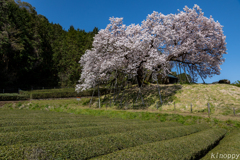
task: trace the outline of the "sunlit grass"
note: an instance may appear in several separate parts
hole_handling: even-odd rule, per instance
[[[140,95],[138,96],[138,100],[136,101],[139,89],[136,84],[129,88],[126,87],[123,95],[123,90],[119,93],[115,92],[115,97],[113,90],[111,94],[101,95],[100,99],[100,108],[107,109],[140,109],[154,111],[174,111],[174,102],[175,104],[175,111],[182,112],[190,112],[190,106],[192,103],[192,109],[193,113],[207,113],[207,103],[211,103],[211,115],[233,115],[233,107],[235,108],[237,116],[239,115],[240,105],[240,88],[235,86],[224,84],[216,84],[212,85],[206,84],[181,84],[159,85],[163,104],[161,107],[160,98],[158,92],[157,84],[150,84],[143,87],[141,91],[143,97],[144,105],[142,105],[142,100]],[[76,98],[70,99],[44,100],[32,100],[31,105],[37,106],[35,107],[48,105],[51,109],[53,106],[61,108],[99,108],[99,104],[98,97],[93,97],[91,105],[90,104],[91,97],[84,97],[78,102]],[[22,105],[17,103],[16,105]],[[115,98],[113,102],[113,97]]]

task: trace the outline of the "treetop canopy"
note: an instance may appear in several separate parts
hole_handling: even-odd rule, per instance
[[[79,62],[83,68],[80,80],[78,81],[81,83],[76,86],[76,90],[79,91],[84,90],[96,85],[98,81],[108,80],[114,71],[131,74],[139,78],[143,71],[143,68],[153,71],[155,73],[161,71],[162,75],[166,76],[170,71],[168,67],[170,63],[180,67],[188,67],[193,74],[201,75],[203,78],[210,77],[215,74],[220,75],[220,66],[225,60],[222,54],[227,54],[225,41],[226,37],[223,33],[222,27],[218,21],[216,23],[210,15],[210,18],[204,17],[204,14],[198,5],[194,5],[193,9],[188,8],[187,6],[177,14],[170,14],[166,15],[154,11],[153,13],[147,16],[146,20],[142,21],[141,25],[132,24],[128,26],[123,24],[123,18],[118,18],[110,17],[110,22],[105,29],[100,30],[98,34],[95,35],[92,49],[86,51]]]

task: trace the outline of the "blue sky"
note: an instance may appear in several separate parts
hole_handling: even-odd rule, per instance
[[[93,30],[94,26],[100,29],[104,29],[109,23],[109,17],[123,17],[124,24],[129,25],[133,23],[136,24],[141,24],[142,20],[146,19],[146,16],[154,11],[160,12],[164,14],[177,13],[178,8],[181,12],[186,5],[192,9],[195,3],[200,6],[205,16],[209,18],[211,14],[213,18],[216,22],[218,20],[220,24],[224,26],[223,29],[227,44],[227,50],[228,54],[224,55],[225,61],[221,67],[221,74],[206,79],[205,82],[209,83],[223,79],[229,79],[232,83],[240,79],[240,0],[164,0],[83,0],[85,1],[79,0],[22,0],[29,3],[36,8],[37,13],[43,15],[48,18],[49,22],[58,23],[66,30],[68,30],[71,24],[76,28],[83,29],[88,32]],[[201,77],[199,78],[198,83],[202,83]]]

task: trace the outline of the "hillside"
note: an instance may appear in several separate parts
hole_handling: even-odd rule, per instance
[[[207,108],[206,107],[207,103],[210,103],[211,107],[215,108],[214,109],[214,113],[217,114],[228,114],[232,113],[232,110],[234,106],[236,109],[240,109],[240,88],[238,87],[225,84],[210,84],[206,85],[202,84],[195,84],[193,85],[183,85],[182,89],[176,95],[177,99],[176,100],[176,108],[183,110],[187,109],[190,103],[192,103],[193,107],[194,110],[198,111],[202,111]]]
[[[236,111],[236,115],[240,115],[240,88],[232,85],[222,84],[190,84],[192,85],[184,84],[183,85],[177,84],[170,84],[168,85],[159,85],[160,87],[163,103],[162,107],[160,107],[160,110],[173,111],[174,107],[174,101],[175,105],[176,111],[185,112],[190,112],[190,105],[192,104],[193,113],[200,112],[207,112],[207,103],[209,103],[211,108],[211,115],[233,115],[233,106]],[[156,109],[156,104],[160,102],[158,93],[158,89],[156,84],[152,84],[142,87],[142,94],[145,102],[148,108],[153,110]],[[135,105],[141,105],[141,99],[139,96],[137,103],[136,102],[137,93],[139,89],[135,85],[131,88],[125,90],[124,96],[122,100],[122,103],[129,108],[132,108],[133,100],[134,100]],[[113,98],[113,93],[111,96],[107,95],[104,101],[104,94],[101,98],[102,106],[106,106],[106,103],[110,104],[110,97]],[[121,99],[123,92],[122,90],[118,97],[116,105],[121,105]],[[98,103],[95,97],[95,105],[97,106]]]

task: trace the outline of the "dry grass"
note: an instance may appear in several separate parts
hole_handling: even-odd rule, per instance
[[[195,84],[193,85],[183,85],[182,90],[181,88],[182,93],[180,94],[177,93],[175,96],[177,97],[178,103],[176,103],[176,108],[184,110],[189,110],[189,107],[192,102],[194,112],[204,112],[206,109],[207,103],[210,103],[211,107],[211,110],[212,114],[216,114],[217,115],[222,114],[227,115],[232,114],[233,108],[233,106],[236,110],[240,109],[240,88],[235,86],[224,84],[215,84],[211,85],[199,84]],[[240,114],[238,110],[236,114]],[[186,106],[188,107],[183,107]]]
[[[192,85],[185,84],[181,85],[177,84],[170,84],[168,85],[159,85],[160,87],[162,99],[164,103],[160,109],[163,111],[168,111],[170,112],[174,110],[174,102],[175,104],[175,108],[177,112],[190,112],[191,105],[192,103],[192,107],[193,113],[197,113],[206,114],[207,112],[207,103],[209,103],[211,108],[211,115],[232,115],[234,106],[237,115],[240,115],[240,88],[235,86],[224,84],[190,84]],[[159,98],[157,84],[150,84],[152,85],[147,85],[142,88],[142,93],[144,98],[144,102],[147,103],[148,110],[156,110],[156,103],[160,101]],[[125,90],[125,94],[123,100],[123,105],[126,102],[131,105],[134,102],[135,103],[137,95],[138,89],[136,85],[131,88]],[[110,98],[114,98],[112,93],[108,98],[105,98],[105,102],[108,102]],[[121,100],[122,92],[118,95],[118,103]],[[138,103],[141,103],[141,97],[138,98]],[[103,96],[100,98],[102,99],[105,97]]]

